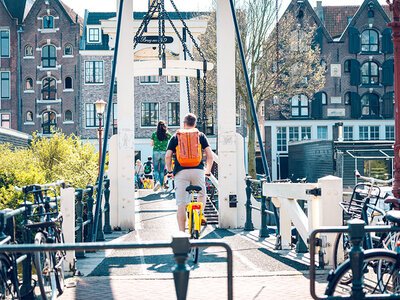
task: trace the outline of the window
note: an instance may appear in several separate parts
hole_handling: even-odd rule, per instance
[[[394,140],[395,138],[395,133],[394,126],[386,126],[385,129],[386,136],[386,140]]]
[[[100,42],[100,29],[98,28],[89,28],[89,43],[96,43]]]
[[[113,103],[113,134],[117,134],[117,103]]]
[[[11,128],[10,125],[10,114],[1,114],[1,122],[0,127],[7,128]]]
[[[167,76],[167,83],[179,83],[180,81],[178,76]]]
[[[351,126],[344,126],[343,129],[344,129],[343,133],[344,131],[344,137],[343,135],[344,141],[349,141],[353,140],[353,127]]]
[[[73,113],[69,110],[65,111],[64,117],[64,121],[73,121],[72,114]]]
[[[31,111],[27,111],[29,112],[26,112],[26,116],[25,121],[28,122],[33,122],[33,113]]]
[[[351,103],[351,92],[346,92],[344,97],[344,101],[345,105],[350,105]]]
[[[292,116],[293,117],[308,117],[308,98],[304,95],[296,95],[292,97],[291,102],[292,110],[291,108]]]
[[[48,77],[42,80],[42,100],[56,100],[56,81],[54,78]]]
[[[49,134],[53,133],[56,128],[56,115],[54,112],[50,111],[47,111],[43,113],[42,118],[42,133],[45,134]]]
[[[178,102],[171,102],[169,103],[168,104],[168,126],[179,126],[180,124],[180,103]]]
[[[55,68],[56,66],[56,47],[52,45],[47,45],[42,48],[42,67],[45,68]]]
[[[344,63],[344,72],[347,73],[351,72],[351,60],[349,59],[350,60],[346,60]]]
[[[86,127],[94,127],[99,126],[99,119],[97,116],[95,106],[95,105],[91,103],[85,105],[86,119]]]
[[[159,111],[158,107],[158,103],[142,103],[141,110],[141,126],[156,126],[158,121],[158,115]]]
[[[321,140],[327,139],[327,127],[325,126],[318,126],[317,129],[317,139],[323,139]]]
[[[64,50],[64,54],[65,56],[69,56],[73,55],[73,49],[72,45],[68,44],[66,45],[65,46]]]
[[[311,139],[311,127],[301,127],[301,139],[303,140],[307,140]]]
[[[379,126],[370,126],[370,140],[379,140]]]
[[[361,99],[361,108],[362,116],[369,117],[379,116],[379,97],[375,94],[365,94]]]
[[[24,53],[25,57],[33,57],[33,47],[29,45],[25,46],[25,48]]]
[[[379,42],[378,34],[375,30],[371,30],[369,29],[364,31],[363,31],[361,35],[361,51],[364,52],[378,52],[378,40]]]
[[[299,139],[299,128],[297,127],[289,127],[289,142],[294,141],[298,141]]]
[[[236,121],[236,126],[240,126],[241,120],[240,111],[237,111],[236,114],[236,119],[235,117]]]
[[[86,61],[85,64],[85,83],[94,83],[98,84],[99,83],[103,83],[103,61]]]
[[[31,78],[27,78],[25,81],[25,90],[33,90],[33,79]]]
[[[141,76],[140,79],[140,83],[159,83],[159,76]]]
[[[287,151],[287,131],[286,127],[277,127],[277,151]]]
[[[371,85],[375,85],[379,84],[379,76],[378,74],[379,70],[378,65],[374,62],[366,62],[361,66],[361,70],[362,84]]]
[[[54,18],[51,16],[44,16],[43,19],[43,28],[46,29],[50,29],[54,28]]]
[[[327,94],[324,92],[322,92],[321,95],[321,104],[326,105],[327,103]]]
[[[359,140],[368,140],[368,126],[360,126],[359,129]]]
[[[7,30],[3,30],[1,31],[0,32],[0,57],[9,57],[10,55],[10,32]]]
[[[1,85],[0,87],[1,99],[10,99],[10,72],[0,72],[0,77]]]
[[[67,89],[72,89],[73,87],[72,82],[72,78],[68,76],[68,77],[65,78],[65,83],[64,88]]]

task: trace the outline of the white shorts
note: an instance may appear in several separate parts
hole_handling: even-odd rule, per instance
[[[203,169],[183,169],[177,173],[174,177],[175,183],[175,191],[176,203],[178,206],[182,205],[186,205],[190,200],[190,196],[186,189],[189,185],[201,186],[202,190],[198,192],[198,196],[206,196],[205,177],[205,173]]]

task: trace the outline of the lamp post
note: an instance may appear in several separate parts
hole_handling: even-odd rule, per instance
[[[102,152],[102,122],[101,124],[102,119],[105,109],[106,103],[104,100],[100,99],[95,102],[94,103],[97,115],[99,119],[99,126],[98,130],[99,134],[99,169],[100,171]]]
[[[394,156],[394,182],[392,190],[395,197],[400,198],[400,133],[400,122],[399,118],[400,106],[400,0],[386,0],[389,6],[393,16],[392,18],[392,22],[387,25],[391,27],[393,32],[392,37],[394,49],[394,84],[395,106],[395,133]]]

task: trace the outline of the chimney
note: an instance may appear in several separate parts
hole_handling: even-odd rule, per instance
[[[316,1],[316,5],[317,5],[315,9],[315,11],[317,15],[323,24],[324,22],[324,16],[323,12],[322,1]]]

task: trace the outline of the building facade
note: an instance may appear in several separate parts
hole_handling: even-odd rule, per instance
[[[81,28],[81,21],[78,15],[63,3],[57,0],[36,0],[24,19],[22,25],[23,32],[21,36],[21,96],[22,100],[21,113],[22,131],[28,133],[37,132],[42,135],[50,135],[53,130],[60,129],[67,134],[78,134],[79,78],[79,47]]]
[[[376,0],[365,0],[361,6],[323,6],[321,1],[317,1],[317,6],[314,10],[307,0],[301,1],[294,0],[290,4],[285,13],[290,13],[299,18],[309,17],[312,24],[316,26],[316,38],[321,50],[321,64],[326,64],[327,68],[325,87],[310,99],[306,95],[298,94],[289,99],[291,116],[285,119],[269,113],[268,106],[269,101],[266,101],[265,118],[265,141],[273,179],[290,178],[288,163],[288,143],[306,140],[336,140],[342,137],[345,141],[386,140],[394,140],[394,102],[393,71],[393,45],[391,39],[391,29],[386,26],[390,22],[388,7],[382,7]]]

